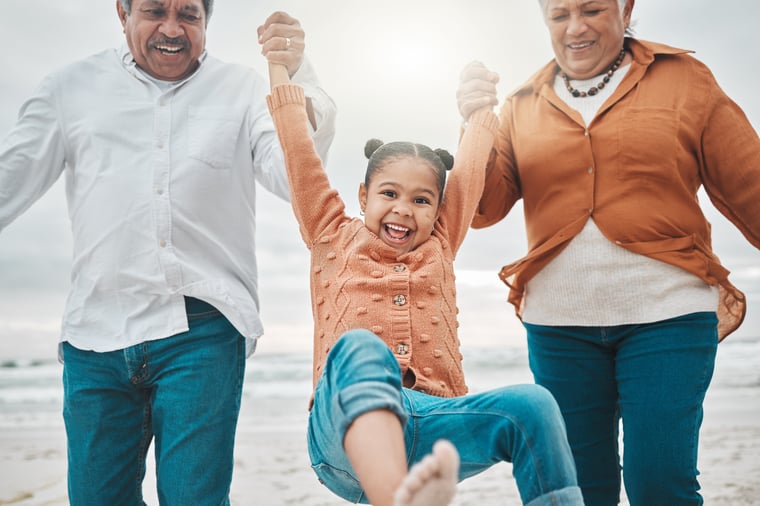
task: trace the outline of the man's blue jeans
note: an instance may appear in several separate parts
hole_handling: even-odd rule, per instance
[[[513,470],[523,503],[533,506],[554,505],[582,505],[581,493],[576,480],[575,470],[560,412],[552,396],[542,387],[535,385],[510,386],[483,393],[453,398],[441,398],[402,388],[400,366],[386,344],[366,329],[346,332],[331,350],[315,392],[314,404],[309,418],[308,445],[313,467],[320,480],[332,491],[348,501],[366,503],[366,499],[346,455],[342,444],[347,428],[359,415],[372,410],[387,409],[395,413],[405,426],[405,442],[410,466],[431,452],[434,442],[440,439],[450,440],[461,454],[460,480],[475,475],[502,461],[513,462]]]
[[[579,480],[587,506],[618,505],[620,492],[620,458],[618,448],[618,428],[621,417],[623,429],[623,478],[631,506],[674,506],[702,504],[697,477],[698,437],[703,415],[703,401],[713,373],[717,344],[717,315],[708,312],[692,314],[655,323],[609,327],[554,327],[526,324],[531,368],[536,382],[548,388],[558,401],[567,425],[568,436],[575,458]]]
[[[245,364],[245,340],[226,319],[210,305],[195,299],[186,299],[190,331],[169,338],[147,342],[114,352],[99,353],[77,349],[67,343],[63,344],[64,417],[68,440],[69,502],[75,506],[143,506],[142,484],[146,467],[146,453],[154,436],[158,494],[160,505],[228,505],[233,466],[233,445],[240,404]]]

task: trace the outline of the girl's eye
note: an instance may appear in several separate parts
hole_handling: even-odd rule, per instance
[[[385,190],[381,192],[381,195],[391,198],[395,197],[396,193],[393,191],[389,190]]]
[[[419,197],[415,199],[415,203],[420,204],[430,204],[430,200],[426,198],[422,197]]]

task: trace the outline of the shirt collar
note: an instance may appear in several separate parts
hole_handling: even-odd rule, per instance
[[[635,62],[642,65],[647,66],[653,62],[656,56],[661,55],[670,55],[692,53],[692,50],[680,49],[663,44],[626,37],[625,42],[625,46],[632,54]],[[514,95],[530,93],[539,90],[545,85],[552,86],[557,72],[557,66],[554,59],[548,63],[532,76],[522,85],[508,95]]]

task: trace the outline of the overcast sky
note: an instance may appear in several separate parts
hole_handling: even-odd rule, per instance
[[[307,54],[339,109],[336,138],[331,149],[328,172],[354,214],[359,210],[354,198],[366,164],[362,151],[367,138],[418,141],[455,152],[459,119],[454,96],[461,67],[477,58],[500,74],[502,97],[553,56],[536,0],[283,0],[218,0],[208,30],[208,50],[221,59],[267,70],[254,31],[273,10],[284,10],[299,19],[306,32]],[[53,356],[69,278],[71,238],[61,179],[41,200],[0,234],[0,359],[22,353]],[[0,23],[0,137],[11,129],[21,104],[47,73],[72,61],[123,43],[114,0],[2,0]],[[760,17],[760,2],[737,0],[637,0],[633,16],[638,37],[696,50],[696,57],[708,64],[724,89],[743,108],[757,130],[760,126],[758,48],[755,25]],[[310,349],[311,319],[308,297],[308,258],[288,205],[262,192],[258,203],[260,288],[266,335],[260,344],[260,350]],[[457,262],[461,327],[460,336],[465,346],[501,344],[520,347],[524,333],[506,300],[507,291],[495,275],[501,267],[526,253],[522,216],[519,205],[504,222],[488,229],[470,232]],[[736,336],[760,336],[760,254],[703,199],[705,212],[713,223],[715,248],[737,284],[748,296],[750,307],[747,320]]]

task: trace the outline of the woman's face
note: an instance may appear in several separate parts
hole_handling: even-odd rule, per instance
[[[627,0],[622,11],[618,0],[545,0],[543,7],[544,19],[549,31],[556,60],[563,72],[573,79],[589,79],[605,72],[615,60],[622,48],[626,27],[629,26],[634,0]]]

